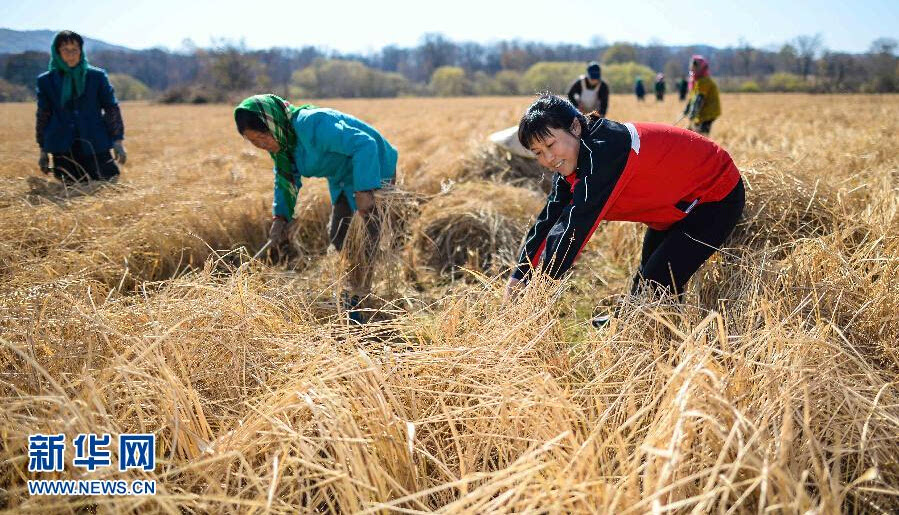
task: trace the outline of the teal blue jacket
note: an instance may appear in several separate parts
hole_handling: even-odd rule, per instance
[[[292,121],[297,137],[297,143],[294,155],[295,168],[292,175],[292,183],[279,179],[276,170],[273,209],[273,214],[292,220],[297,194],[302,185],[301,177],[325,177],[328,181],[332,205],[343,193],[353,210],[356,210],[354,192],[379,189],[384,182],[394,178],[398,155],[397,151],[384,137],[368,124],[350,115],[329,108],[315,108],[299,110]]]

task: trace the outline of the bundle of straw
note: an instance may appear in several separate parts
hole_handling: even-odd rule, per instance
[[[538,215],[542,202],[539,195],[527,189],[485,182],[463,184],[425,204],[420,217],[414,226],[411,240],[406,253],[410,268],[420,274],[456,279],[462,276],[462,268],[480,272],[497,272],[513,263],[518,249],[529,222]]]
[[[460,180],[488,180],[515,186],[528,188],[548,193],[551,187],[552,172],[542,166],[534,159],[518,156],[494,144],[485,144],[472,149],[463,161]]]

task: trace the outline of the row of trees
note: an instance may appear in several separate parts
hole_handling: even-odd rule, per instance
[[[288,86],[288,93],[292,98],[311,97],[325,98],[332,97],[350,98],[359,97],[387,97],[411,95],[463,96],[468,95],[509,95],[524,94],[545,89],[564,93],[572,80],[584,71],[584,62],[537,62],[524,71],[502,70],[493,75],[483,71],[470,72],[459,66],[442,66],[434,70],[427,83],[415,83],[396,72],[385,72],[371,68],[357,61],[330,59],[319,59],[304,69],[294,72]],[[629,87],[637,76],[648,77],[654,73],[650,68],[634,63],[618,63],[605,66],[604,78],[612,88],[622,91]]]
[[[92,62],[112,72],[121,98],[144,98],[166,92],[161,97],[173,101],[219,101],[246,91],[266,89],[297,97],[385,97],[408,95],[522,94],[548,88],[559,93],[582,71],[587,60],[600,60],[604,65],[604,77],[614,92],[629,91],[637,75],[651,81],[657,71],[663,71],[670,81],[686,75],[689,57],[696,52],[707,56],[723,90],[740,91],[883,92],[899,91],[899,64],[896,40],[885,38],[875,40],[866,54],[852,54],[825,50],[820,35],[799,37],[775,49],[758,49],[741,40],[737,46],[721,49],[706,46],[674,47],[654,43],[638,45],[628,43],[577,45],[508,41],[486,44],[454,42],[439,34],[426,34],[416,48],[389,46],[369,55],[340,54],[311,47],[296,49],[277,48],[252,51],[241,45],[220,40],[212,49],[199,48],[188,41],[177,53],[158,49],[136,52],[107,51],[88,54]],[[36,75],[46,69],[49,55],[42,51],[0,56],[0,100],[13,100],[29,95]]]

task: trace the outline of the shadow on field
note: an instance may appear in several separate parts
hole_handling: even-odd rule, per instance
[[[58,205],[63,205],[74,199],[95,194],[110,188],[116,187],[116,183],[112,183],[103,181],[91,181],[86,183],[76,184],[66,184],[54,179],[50,179],[34,176],[30,176],[25,179],[29,189],[26,194],[26,200],[32,202],[42,199]]]

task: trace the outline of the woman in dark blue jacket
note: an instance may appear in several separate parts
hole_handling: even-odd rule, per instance
[[[635,83],[635,93],[638,101],[645,101],[645,87],[641,77],[637,76]]]
[[[72,31],[62,31],[55,36],[52,46],[49,70],[37,78],[36,138],[41,150],[39,165],[45,173],[53,172],[56,177],[65,182],[77,182],[91,180],[110,180],[120,175],[116,161],[125,164],[126,154],[123,143],[124,125],[114,91],[104,70],[89,65],[83,49],[83,38]]]

